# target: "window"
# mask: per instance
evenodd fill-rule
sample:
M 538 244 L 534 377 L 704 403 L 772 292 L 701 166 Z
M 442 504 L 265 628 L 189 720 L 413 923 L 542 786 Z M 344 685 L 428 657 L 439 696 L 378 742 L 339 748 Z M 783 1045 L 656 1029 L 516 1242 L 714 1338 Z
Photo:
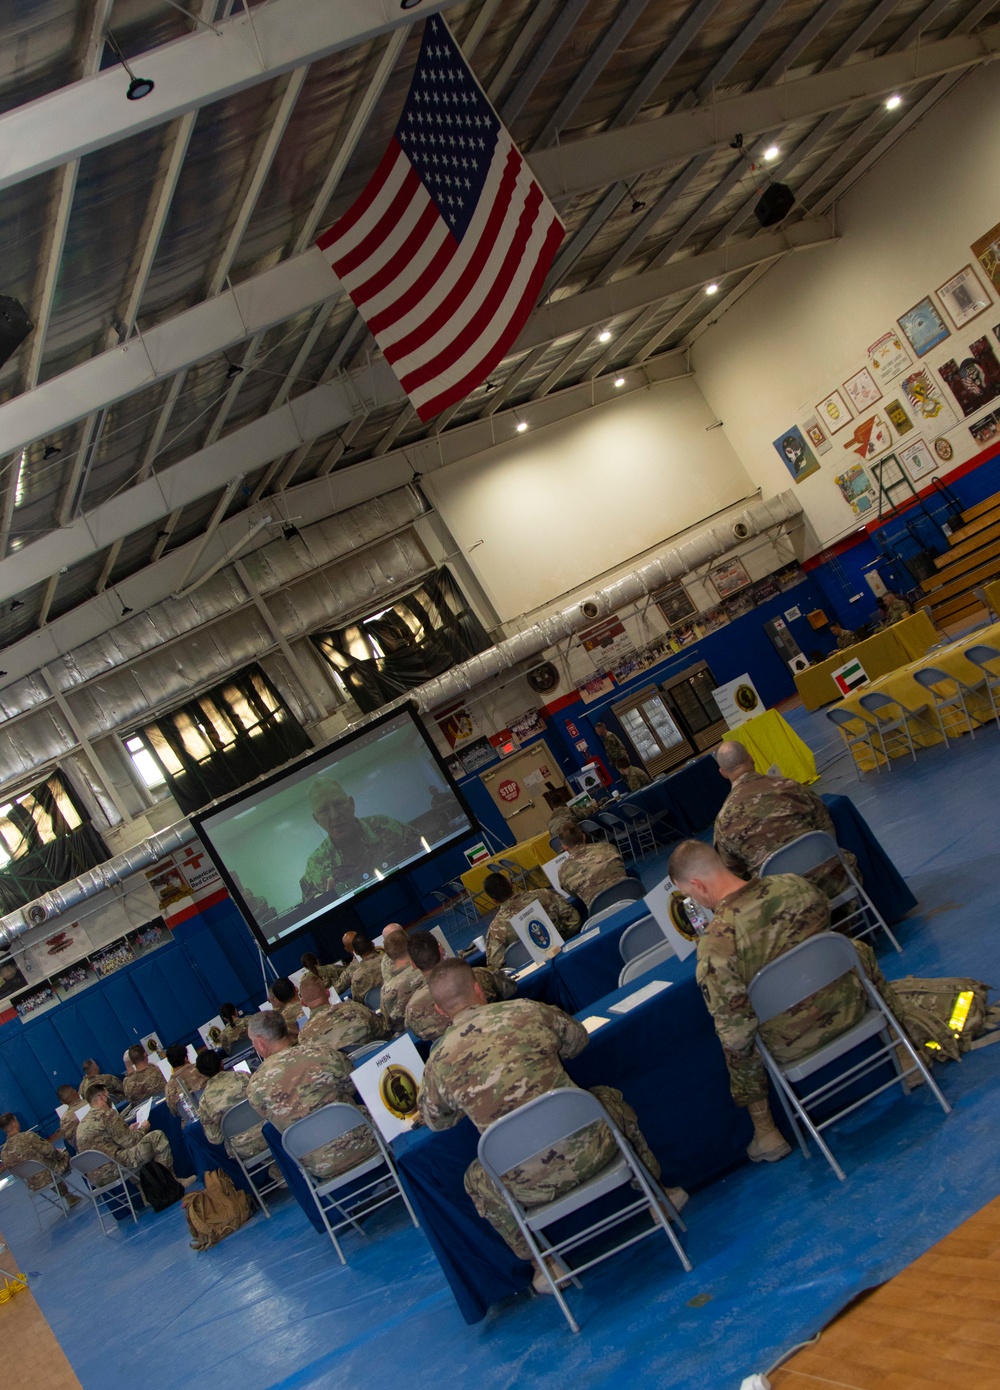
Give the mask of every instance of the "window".
M 10 800 L 0 808 L 0 913 L 7 913 L 92 868 L 109 857 L 109 851 L 100 834 L 94 829 L 84 806 L 63 776 L 56 771 L 43 782 Z
M 165 777 L 160 767 L 139 736 L 134 736 L 125 740 L 125 746 L 134 767 L 147 789 L 154 790 L 165 786 Z

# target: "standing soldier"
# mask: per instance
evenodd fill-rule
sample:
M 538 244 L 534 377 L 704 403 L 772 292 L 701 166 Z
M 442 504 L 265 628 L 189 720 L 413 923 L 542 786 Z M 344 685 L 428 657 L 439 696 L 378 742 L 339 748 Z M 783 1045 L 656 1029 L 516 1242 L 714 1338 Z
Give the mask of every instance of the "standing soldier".
M 608 730 L 605 722 L 596 722 L 594 728 L 603 745 L 606 758 L 610 766 L 615 767 L 619 761 L 623 761 L 627 764 L 630 760 L 627 749 L 618 735 Z

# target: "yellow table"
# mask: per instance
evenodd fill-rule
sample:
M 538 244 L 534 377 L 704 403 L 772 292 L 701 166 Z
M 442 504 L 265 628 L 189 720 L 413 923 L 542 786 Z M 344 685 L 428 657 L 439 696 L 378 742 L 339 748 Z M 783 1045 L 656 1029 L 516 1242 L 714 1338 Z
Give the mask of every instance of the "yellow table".
M 834 654 L 825 661 L 796 674 L 795 683 L 804 705 L 810 711 L 838 699 L 839 691 L 832 678 L 832 672 L 856 658 L 872 681 L 919 658 L 940 639 L 940 635 L 925 613 L 919 612 L 904 619 L 889 628 Z
M 1000 614 L 1000 580 L 995 580 L 983 586 L 983 590 L 990 607 L 994 613 Z
M 549 887 L 548 880 L 540 872 L 536 875 L 531 874 L 531 870 L 540 870 L 540 866 L 555 857 L 556 852 L 551 848 L 549 835 L 547 831 L 511 847 L 506 847 L 461 875 L 462 882 L 480 913 L 491 911 L 496 906 L 482 890 L 486 876 L 493 870 L 489 867 L 501 857 L 512 860 L 529 873 L 530 879 L 540 887 Z
M 777 710 L 771 709 L 728 732 L 726 738 L 743 744 L 753 756 L 757 773 L 766 773 L 769 767 L 776 764 L 785 776 L 805 784 L 819 780 L 813 753 Z

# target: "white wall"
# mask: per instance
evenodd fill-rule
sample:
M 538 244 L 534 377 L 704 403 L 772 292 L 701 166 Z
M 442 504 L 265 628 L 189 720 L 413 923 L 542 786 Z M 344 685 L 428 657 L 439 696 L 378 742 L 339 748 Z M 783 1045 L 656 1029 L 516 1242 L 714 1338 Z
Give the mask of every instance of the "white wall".
M 725 433 L 765 497 L 788 488 L 790 476 L 771 444 L 792 424 L 801 424 L 817 403 L 865 365 L 867 347 L 896 326 L 896 318 L 970 262 L 976 264 L 969 245 L 1000 221 L 1000 82 L 990 65 L 965 78 L 868 173 L 837 207 L 839 244 L 785 258 L 695 343 L 696 382 L 724 425 Z M 827 543 L 861 524 L 832 481 L 856 456 L 840 443 L 853 432 L 849 429 L 833 438 L 833 449 L 820 458 L 820 471 L 798 484 L 799 496 L 821 543 Z M 986 333 L 999 356 L 1000 346 L 993 329 L 1000 319 L 994 288 L 992 307 L 919 360 L 919 366 L 937 367 L 952 356 L 961 360 L 972 341 Z M 957 423 L 945 434 L 954 446 L 954 460 L 938 469 L 953 468 L 981 450 L 947 387 L 941 387 L 945 400 L 954 407 Z M 899 395 L 894 384 L 885 388 L 882 406 Z M 916 438 L 916 429 L 905 436 L 904 444 Z M 942 431 L 926 431 L 928 442 Z
M 531 611 L 671 537 L 754 491 L 754 486 L 721 429 L 707 430 L 715 418 L 693 380 L 687 378 L 658 385 L 600 406 L 573 420 L 529 431 L 513 441 L 425 476 L 421 482 L 462 550 L 503 622 Z

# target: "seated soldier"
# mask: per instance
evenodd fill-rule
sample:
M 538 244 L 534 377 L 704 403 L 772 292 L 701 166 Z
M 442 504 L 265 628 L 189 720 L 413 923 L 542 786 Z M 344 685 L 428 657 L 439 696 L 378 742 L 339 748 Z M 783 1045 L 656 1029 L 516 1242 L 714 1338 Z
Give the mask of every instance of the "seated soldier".
M 136 1105 L 147 1099 L 164 1095 L 166 1088 L 166 1082 L 160 1069 L 149 1062 L 147 1051 L 141 1044 L 134 1044 L 128 1049 L 127 1056 L 132 1069 L 123 1081 L 123 1088 L 126 1098 L 132 1105 Z M 90 1100 L 90 1089 L 86 1098 Z
M 384 957 L 365 933 L 357 931 L 345 934 L 344 947 L 352 937 L 350 948 L 354 957 L 335 978 L 333 987 L 340 996 L 348 992 L 356 1002 L 363 1003 L 366 995 L 370 990 L 382 984 L 382 964 Z
M 249 1021 L 249 1017 L 242 1014 L 233 1003 L 227 1002 L 219 1006 L 219 1015 L 223 1020 L 225 1025 L 220 1035 L 220 1044 L 227 1054 L 241 1050 L 241 1045 L 246 1038 Z
M 626 784 L 630 792 L 635 792 L 651 784 L 651 778 L 645 770 L 631 765 L 628 759 L 624 758 L 615 763 L 615 768 L 619 776 Z
M 408 1031 L 425 1042 L 433 1042 L 443 1035 L 451 1022 L 436 1006 L 430 992 L 428 981 L 431 972 L 444 958 L 438 939 L 429 931 L 415 931 L 408 935 L 408 952 L 410 960 L 423 977 L 423 982 L 410 998 L 405 1015 L 405 1025 Z M 493 1003 L 513 997 L 516 991 L 515 982 L 501 971 L 479 967 L 473 969 L 474 977 L 479 983 L 487 1003 Z
M 302 1016 L 302 1008 L 295 985 L 287 978 L 281 977 L 273 981 L 268 991 L 268 997 L 275 1010 L 281 1013 L 289 1027 L 289 1035 L 294 1039 L 297 1035 L 298 1027 L 297 1020 Z
M 95 1059 L 86 1059 L 82 1065 L 82 1078 L 77 1088 L 80 1095 L 85 1102 L 88 1098 L 88 1089 L 91 1084 L 96 1082 L 105 1086 L 113 1101 L 120 1101 L 125 1099 L 122 1081 L 118 1076 L 102 1073 L 98 1064 Z
M 509 920 L 536 900 L 564 939 L 577 935 L 581 926 L 581 918 L 578 912 L 569 902 L 553 889 L 526 888 L 516 893 L 508 879 L 503 874 L 492 872 L 485 877 L 483 888 L 490 898 L 498 904 L 498 909 L 491 922 L 486 935 L 487 966 L 494 971 L 502 968 L 507 948 L 519 939 Z
M 283 1132 L 295 1121 L 330 1103 L 357 1104 L 357 1094 L 351 1082 L 352 1065 L 343 1053 L 320 1042 L 301 1043 L 293 1047 L 284 1018 L 273 1010 L 253 1016 L 249 1035 L 263 1064 L 249 1080 L 246 1095 L 261 1117 Z M 302 1161 L 309 1172 L 319 1179 L 328 1179 L 379 1153 L 375 1139 L 367 1129 L 357 1129 L 308 1153 Z
M 378 1040 L 384 1036 L 383 1020 L 362 1003 L 345 999 L 331 1006 L 328 988 L 320 978 L 307 973 L 299 983 L 299 998 L 309 1013 L 308 1021 L 303 1023 L 299 1032 L 299 1043 L 320 1042 L 339 1050 Z
M 78 1152 L 97 1150 L 108 1155 L 124 1167 L 136 1171 L 146 1162 L 155 1160 L 163 1164 L 174 1176 L 174 1159 L 167 1136 L 161 1131 L 153 1129 L 149 1123 L 127 1125 L 112 1107 L 106 1088 L 95 1084 L 90 1090 L 91 1110 L 80 1123 L 77 1133 Z M 119 1175 L 113 1165 L 105 1165 L 88 1174 L 88 1181 L 95 1187 L 114 1181 Z M 184 1187 L 194 1183 L 196 1177 L 176 1178 Z
M 383 937 L 386 958 L 390 964 L 389 978 L 382 985 L 380 1008 L 387 1037 L 395 1036 L 403 1030 L 406 1008 L 411 997 L 422 984 L 422 975 L 412 964 L 408 954 L 407 934 L 403 929 Z
M 305 952 L 300 959 L 301 966 L 309 973 L 317 977 L 328 987 L 333 987 L 341 972 L 341 966 L 321 963 L 315 953 Z M 345 944 L 347 936 L 353 936 L 353 932 L 345 935 Z
M 385 984 L 393 973 L 393 958 L 388 955 L 386 947 L 390 936 L 399 933 L 405 933 L 405 929 L 400 923 L 392 922 L 384 927 L 382 933 L 382 953 L 380 959 L 381 983 Z
M 198 1117 L 206 1137 L 212 1144 L 223 1144 L 231 1155 L 235 1153 L 246 1159 L 253 1157 L 267 1147 L 260 1124 L 245 1131 L 230 1141 L 224 1141 L 222 1123 L 225 1113 L 246 1098 L 249 1077 L 243 1073 L 223 1069 L 223 1054 L 212 1050 L 199 1052 L 197 1067 L 203 1088 L 198 1107 Z
M 432 999 L 453 1024 L 435 1046 L 423 1074 L 419 1100 L 421 1117 L 431 1130 L 451 1128 L 467 1115 L 481 1133 L 494 1121 L 551 1090 L 575 1086 L 562 1064 L 586 1048 L 590 1037 L 580 1023 L 557 1008 L 526 999 L 489 1004 L 473 971 L 463 961 L 452 959 L 441 962 L 428 976 Z M 600 1123 L 589 1126 L 566 1142 L 519 1166 L 508 1186 L 515 1197 L 528 1208 L 554 1200 L 603 1168 L 618 1152 L 609 1130 Z M 507 1204 L 476 1158 L 465 1172 L 465 1187 L 480 1215 L 494 1226 L 518 1257 L 527 1261 L 531 1256 Z M 635 1114 L 618 1090 L 603 1085 L 591 1088 L 656 1181 L 661 1171 L 639 1128 Z M 536 1267 L 533 1285 L 538 1292 L 550 1292 L 542 1271 Z M 684 1191 L 665 1189 L 677 1208 L 688 1200 Z
M 70 1157 L 65 1151 L 54 1148 L 52 1142 L 43 1138 L 33 1131 L 22 1131 L 17 1117 L 11 1111 L 0 1116 L 0 1128 L 6 1137 L 6 1141 L 0 1148 L 0 1164 L 9 1169 L 14 1165 L 28 1160 L 42 1163 L 49 1172 L 35 1174 L 26 1180 L 28 1188 L 38 1190 L 49 1185 L 53 1176 L 59 1178 L 67 1173 L 70 1167 Z M 59 1193 L 65 1198 L 70 1206 L 75 1206 L 80 1199 L 71 1193 L 60 1180 L 57 1185 Z
M 715 821 L 714 844 L 725 866 L 734 874 L 748 879 L 758 874 L 761 866 L 770 854 L 808 832 L 821 831 L 836 839 L 835 829 L 826 805 L 815 792 L 793 779 L 757 774 L 752 756 L 742 743 L 727 740 L 717 749 L 716 758 L 721 775 L 731 783 L 731 790 Z M 805 877 L 832 899 L 851 885 L 838 860 L 832 859 L 811 870 Z M 860 881 L 855 856 L 845 851 L 845 858 Z
M 564 828 L 560 837 L 564 850 L 568 851 L 569 857 L 559 868 L 559 883 L 565 892 L 583 901 L 588 910 L 599 893 L 628 876 L 621 855 L 608 843 L 587 844 L 584 832 L 577 826 Z
M 836 641 L 836 650 L 845 650 L 855 644 L 858 640 L 856 633 L 850 630 L 845 629 L 839 622 L 835 621 L 830 623 L 830 630 Z
M 881 618 L 878 631 L 885 630 L 910 615 L 912 609 L 906 599 L 891 591 L 887 591 L 885 595 L 877 600 L 877 604 Z
M 67 1084 L 57 1087 L 57 1093 L 60 1103 L 67 1107 L 61 1119 L 60 1125 L 53 1139 L 61 1138 L 76 1150 L 76 1133 L 79 1122 L 76 1112 L 85 1107 L 87 1103 L 80 1095 L 77 1088 Z
M 196 1065 L 188 1061 L 187 1048 L 182 1044 L 176 1044 L 166 1048 L 166 1059 L 174 1070 L 166 1084 L 165 1095 L 170 1112 L 176 1116 L 180 1110 L 181 1087 L 183 1086 L 191 1096 L 202 1089 L 202 1079 Z

